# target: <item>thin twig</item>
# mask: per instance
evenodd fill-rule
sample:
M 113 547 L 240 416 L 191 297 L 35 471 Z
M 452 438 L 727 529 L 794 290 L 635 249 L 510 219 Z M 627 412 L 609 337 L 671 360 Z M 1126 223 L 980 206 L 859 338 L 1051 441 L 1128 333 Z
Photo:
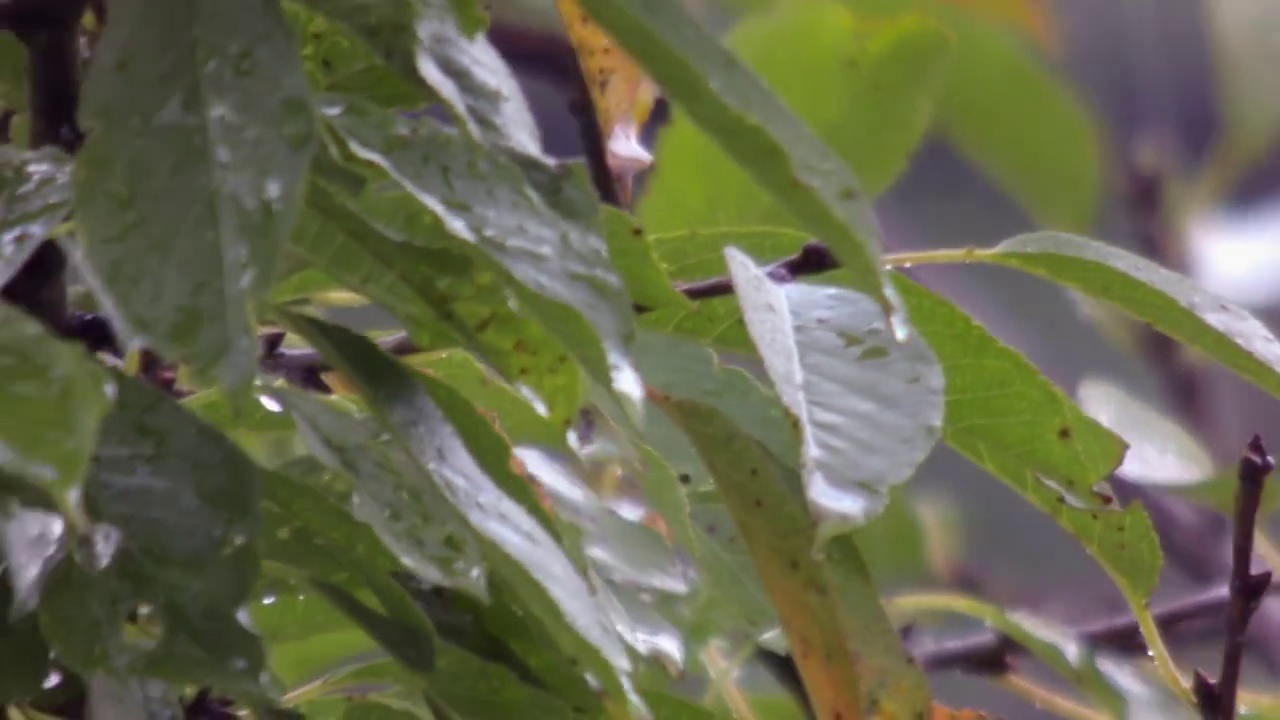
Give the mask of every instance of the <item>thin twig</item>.
M 1235 717 L 1236 702 L 1247 629 L 1251 618 L 1271 583 L 1272 575 L 1270 571 L 1255 572 L 1251 570 L 1256 522 L 1266 478 L 1275 468 L 1274 460 L 1268 455 L 1260 437 L 1254 435 L 1240 460 L 1238 476 L 1239 484 L 1235 503 L 1230 590 L 1222 664 L 1218 681 L 1211 681 L 1202 672 L 1196 671 L 1194 688 L 1204 720 L 1229 720 Z
M 960 670 L 976 674 L 997 674 L 1007 671 L 1009 658 L 1027 652 L 1024 648 L 1005 635 L 993 632 L 986 632 L 969 637 L 931 643 L 913 648 L 911 654 L 920 668 L 928 672 Z M 1128 611 L 1119 615 L 1099 619 L 1070 629 L 1074 637 L 1090 646 L 1128 653 L 1138 653 L 1146 650 L 1138 622 Z M 1162 632 L 1190 621 L 1211 617 L 1228 608 L 1233 599 L 1229 583 L 1215 588 L 1190 595 L 1153 610 L 1152 615 Z M 1264 586 L 1264 591 L 1280 590 L 1280 584 Z

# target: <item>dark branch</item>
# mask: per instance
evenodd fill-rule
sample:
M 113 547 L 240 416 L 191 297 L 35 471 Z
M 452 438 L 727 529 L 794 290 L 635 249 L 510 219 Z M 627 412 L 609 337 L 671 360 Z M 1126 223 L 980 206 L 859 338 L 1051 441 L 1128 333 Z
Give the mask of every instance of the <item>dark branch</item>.
M 1245 636 L 1250 620 L 1271 584 L 1272 574 L 1269 570 L 1256 573 L 1251 570 L 1256 522 L 1266 479 L 1276 465 L 1256 434 L 1241 457 L 1238 474 L 1239 485 L 1236 497 L 1232 551 L 1232 564 L 1223 658 L 1218 681 L 1211 681 L 1198 670 L 1195 675 L 1194 689 L 1204 720 L 1229 720 L 1235 717 L 1236 701 L 1245 644 Z
M 775 262 L 766 269 L 767 275 L 776 282 L 783 283 L 792 282 L 800 277 L 828 272 L 840 268 L 839 262 L 826 244 L 815 240 L 805 244 L 796 255 Z M 701 300 L 732 295 L 734 290 L 731 278 L 724 276 L 678 286 L 678 290 L 691 300 Z

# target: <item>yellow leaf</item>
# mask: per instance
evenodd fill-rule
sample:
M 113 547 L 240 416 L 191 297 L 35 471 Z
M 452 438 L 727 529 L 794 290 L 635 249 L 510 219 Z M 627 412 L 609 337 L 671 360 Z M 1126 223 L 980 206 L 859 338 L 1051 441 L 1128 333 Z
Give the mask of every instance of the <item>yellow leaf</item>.
M 629 56 L 593 21 L 576 0 L 557 0 L 558 7 L 588 86 L 594 111 L 606 145 L 607 161 L 616 178 L 629 186 L 631 177 L 652 165 L 652 157 L 640 142 L 640 131 L 650 114 L 659 95 L 658 87 Z M 623 186 L 624 197 L 630 194 Z

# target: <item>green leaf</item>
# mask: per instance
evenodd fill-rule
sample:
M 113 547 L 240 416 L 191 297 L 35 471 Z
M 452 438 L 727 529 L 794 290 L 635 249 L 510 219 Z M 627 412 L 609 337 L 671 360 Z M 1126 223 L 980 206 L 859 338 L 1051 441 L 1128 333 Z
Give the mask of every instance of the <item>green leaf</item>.
M 353 517 L 350 509 L 336 503 L 312 483 L 281 473 L 265 473 L 262 504 L 263 521 L 261 555 L 266 560 L 306 572 L 309 576 L 329 580 L 342 580 L 365 573 L 390 573 L 401 569 L 401 564 L 384 546 L 372 528 Z
M 350 60 L 369 54 L 376 56 L 408 86 L 423 86 L 414 61 L 417 45 L 414 30 L 414 20 L 419 4 L 418 0 L 292 0 L 347 31 L 341 34 L 351 43 L 356 44 L 357 48 L 338 48 L 331 44 L 324 49 L 345 51 L 333 60 Z M 308 48 L 304 45 L 304 59 Z
M 340 586 L 317 580 L 313 585 L 320 595 L 339 610 L 390 653 L 396 660 L 409 669 L 425 675 L 430 673 L 435 664 L 436 635 L 427 618 L 419 612 L 417 622 L 407 622 L 370 607 Z
M 302 59 L 312 86 L 316 91 L 333 92 L 351 92 L 388 107 L 418 107 L 432 98 L 414 71 L 411 54 L 406 51 L 412 44 L 412 36 L 400 27 L 387 28 L 387 35 L 403 34 L 403 45 L 372 46 L 350 26 L 343 22 L 345 16 L 331 11 L 339 3 L 303 2 L 287 2 L 282 5 L 300 46 Z M 390 62 L 402 54 L 406 56 L 405 72 L 399 72 Z M 321 15 L 316 8 L 331 10 L 328 14 Z M 384 3 L 377 7 L 390 7 Z
M 5 285 L 22 266 L 43 240 L 52 236 L 70 216 L 71 200 L 70 162 L 63 152 L 53 146 L 26 152 L 13 146 L 0 145 L 0 285 Z M 0 44 L 12 35 L 0 36 Z M 5 63 L 0 58 L 0 68 Z
M 291 241 L 291 251 L 394 314 L 424 349 L 463 345 L 472 349 L 514 381 L 528 386 L 546 406 L 552 421 L 566 425 L 577 414 L 581 397 L 581 373 L 562 345 L 544 326 L 512 306 L 514 298 L 506 272 L 488 257 L 447 234 L 441 224 L 424 220 L 420 206 L 404 193 L 390 193 L 377 197 L 345 200 L 325 186 L 313 183 L 305 211 Z
M 492 476 L 492 464 L 504 458 L 482 457 L 479 431 L 464 424 L 455 426 L 441 405 L 445 396 L 424 379 L 379 351 L 371 341 L 344 329 L 299 315 L 285 314 L 289 325 L 316 347 L 360 388 L 381 427 L 416 466 L 418 481 L 436 486 L 451 510 L 478 538 L 490 572 L 505 581 L 524 612 L 546 624 L 561 649 L 575 657 L 584 669 L 594 672 L 614 704 L 632 696 L 625 679 L 632 666 L 621 641 L 584 579 L 538 518 L 507 494 L 511 488 Z
M 451 234 L 474 244 L 497 260 L 520 284 L 519 300 L 577 357 L 589 374 L 638 406 L 643 391 L 625 352 L 625 340 L 634 324 L 623 284 L 609 260 L 607 247 L 598 229 L 598 204 L 586 177 L 577 169 L 543 164 L 535 158 L 491 150 L 434 122 L 403 119 L 352 99 L 332 99 L 326 103 L 326 119 L 341 134 L 354 154 L 382 169 L 429 210 Z
M 200 375 L 213 376 L 231 388 L 246 388 L 256 368 L 257 343 L 249 313 L 251 304 L 263 298 L 274 278 L 277 255 L 296 218 L 317 132 L 304 70 L 277 3 L 231 0 L 211 4 L 195 0 L 145 0 L 116 7 L 98 44 L 85 86 L 82 116 L 89 135 L 75 165 L 76 214 L 82 235 L 78 248 L 82 270 L 123 340 L 152 348 L 169 360 L 190 363 Z
M 901 276 L 896 283 L 916 329 L 942 363 L 947 401 L 943 437 L 949 445 L 1006 483 L 1079 540 L 1136 603 L 1146 599 L 1157 582 L 1161 561 L 1158 543 L 1149 519 L 1139 506 L 1115 512 L 1093 490 L 1119 464 L 1125 448 L 1121 440 L 1086 415 L 1019 353 L 1000 342 L 979 324 L 945 300 Z M 672 258 L 667 270 L 678 280 L 696 280 L 725 273 L 722 249 L 731 243 L 763 259 L 793 256 L 807 240 L 796 232 L 759 230 L 672 235 L 655 244 L 660 259 Z M 700 340 L 710 339 L 732 350 L 751 350 L 750 340 L 731 297 L 699 302 L 690 311 L 656 313 L 645 321 Z M 843 271 L 823 275 L 824 284 L 845 284 Z M 648 364 L 637 350 L 648 383 L 654 384 Z M 740 409 L 730 414 L 741 423 L 753 414 Z M 756 439 L 768 438 L 768 431 L 754 431 Z M 987 258 L 979 252 L 973 259 Z
M 12 577 L 0 579 L 0 609 L 6 610 L 0 617 L 0 703 L 9 703 L 27 699 L 38 692 L 49 672 L 49 650 L 41 633 L 35 616 L 30 614 L 17 619 L 6 609 L 12 607 L 13 595 L 9 586 Z M 11 575 L 14 569 L 10 566 L 5 575 Z
M 634 304 L 651 309 L 673 306 L 678 307 L 687 306 L 690 301 L 673 287 L 655 258 L 650 240 L 645 236 L 644 231 L 630 215 L 610 207 L 604 207 L 602 217 L 605 238 L 608 243 L 611 260 L 620 273 Z
M 776 614 L 746 546 L 720 493 L 709 487 L 689 493 L 690 514 L 699 539 L 694 551 L 704 590 L 699 601 L 691 634 L 714 636 L 731 633 L 741 633 L 744 637 L 757 638 L 779 625 Z
M 1121 440 L 1082 411 L 1017 351 L 1003 344 L 973 319 L 939 296 L 901 277 L 898 284 L 917 330 L 929 341 L 943 365 L 947 386 L 945 441 L 955 450 L 1003 481 L 1074 536 L 1116 581 L 1130 601 L 1141 608 L 1158 581 L 1162 557 L 1155 532 L 1144 510 L 1136 504 L 1116 512 L 1108 497 L 1094 490 L 1118 465 L 1126 449 Z
M 911 155 L 924 136 L 950 53 L 951 39 L 938 23 L 920 18 L 901 18 L 878 24 L 861 20 L 839 2 L 787 3 L 738 23 L 725 41 L 857 174 L 867 194 L 880 195 L 906 168 Z M 712 132 L 700 130 L 685 112 L 678 112 L 659 138 L 657 152 L 658 161 L 641 202 L 641 218 L 655 232 L 712 227 L 727 223 L 803 226 L 720 147 Z
M 1193 281 L 1124 250 L 1079 236 L 1045 232 L 1014 237 L 989 250 L 978 250 L 968 260 L 1005 265 L 1039 276 L 1107 302 L 1161 332 L 1208 355 L 1272 395 L 1280 396 L 1280 342 L 1263 324 L 1241 308 L 1198 287 Z
M 1080 230 L 1092 227 L 1101 200 L 1102 178 L 1102 155 L 1100 133 L 1088 111 L 1063 78 L 1049 69 L 1006 29 L 957 16 L 952 23 L 956 37 L 955 52 L 937 108 L 937 122 L 945 137 L 1017 202 L 1041 225 L 1068 230 Z
M 80 344 L 54 338 L 40 323 L 8 304 L 0 305 L 0 403 L 6 409 L 0 413 L 0 470 L 45 491 L 68 512 L 78 514 L 79 498 L 87 466 L 97 442 L 101 421 L 110 408 L 115 384 Z
M 414 24 L 418 42 L 416 56 L 418 72 L 452 110 L 463 126 L 475 137 L 483 141 L 501 143 L 533 156 L 540 156 L 542 146 L 539 128 L 520 86 L 506 62 L 483 33 L 476 32 L 475 19 L 478 12 L 470 0 L 415 0 L 422 8 Z M 471 11 L 463 14 L 458 11 L 463 5 L 472 5 Z
M 304 393 L 281 390 L 274 395 L 294 416 L 317 457 L 326 465 L 351 477 L 350 500 L 353 516 L 373 529 L 384 544 L 406 568 L 435 585 L 458 588 L 479 597 L 487 596 L 486 582 L 476 541 L 465 525 L 450 511 L 444 494 L 432 483 L 421 482 L 403 454 L 374 440 L 375 431 L 355 417 Z
M 902 717 L 921 715 L 929 706 L 928 688 L 922 675 L 912 667 L 880 605 L 879 596 L 851 538 L 839 535 L 826 543 L 821 560 L 812 553 L 818 538 L 800 495 L 798 474 L 749 435 L 735 427 L 729 417 L 716 408 L 693 399 L 668 398 L 658 401 L 690 438 L 706 462 L 742 536 L 782 624 L 817 717 L 859 716 L 875 711 Z
M 40 624 L 55 653 L 77 672 L 122 671 L 175 683 L 214 685 L 242 693 L 259 694 L 263 661 L 258 639 L 238 622 L 236 614 L 250 594 L 257 575 L 260 493 L 259 470 L 225 438 L 189 415 L 161 391 L 139 380 L 118 376 L 118 399 L 107 418 L 85 489 L 85 503 L 91 518 L 103 524 L 87 545 L 55 568 L 46 584 L 40 608 Z
M 879 264 L 880 234 L 869 199 L 851 170 L 820 139 L 739 60 L 690 17 L 677 0 L 654 0 L 640 4 L 621 0 L 582 0 L 582 6 L 627 53 L 634 57 L 676 103 L 786 209 L 792 212 L 803 228 L 830 243 L 834 252 L 856 277 L 856 288 L 875 298 L 887 313 L 895 310 Z
M 686 699 L 670 693 L 661 691 L 644 691 L 643 694 L 655 717 L 664 720 L 718 720 L 723 717 L 711 710 Z
M 421 371 L 459 392 L 485 414 L 490 414 L 504 436 L 514 444 L 529 444 L 567 451 L 566 432 L 562 426 L 538 413 L 535 407 L 513 387 L 505 382 L 470 353 L 462 350 L 445 350 L 405 357 L 403 361 L 409 366 Z
M 873 300 L 864 295 L 842 289 L 804 284 L 777 284 L 743 252 L 730 247 L 725 252 L 736 295 L 748 328 L 782 402 L 799 423 L 802 440 L 803 477 L 809 506 L 818 521 L 817 537 L 821 540 L 864 525 L 885 510 L 891 486 L 905 482 L 932 450 L 941 435 L 944 399 L 942 370 L 932 350 L 917 334 L 902 341 L 894 337 Z

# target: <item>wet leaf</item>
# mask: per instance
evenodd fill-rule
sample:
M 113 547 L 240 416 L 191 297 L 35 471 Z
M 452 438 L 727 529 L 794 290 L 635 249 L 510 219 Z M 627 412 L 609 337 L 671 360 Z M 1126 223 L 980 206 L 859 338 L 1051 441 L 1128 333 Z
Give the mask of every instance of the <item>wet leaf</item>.
M 531 156 L 541 155 L 541 140 L 539 128 L 512 70 L 483 33 L 478 33 L 458 11 L 459 0 L 415 0 L 420 7 L 414 23 L 417 40 L 415 59 L 418 72 L 451 109 L 463 127 L 479 140 L 504 144 Z
M 930 124 L 934 98 L 939 93 L 952 42 L 940 24 L 920 17 L 900 18 L 880 23 L 861 20 L 838 2 L 825 1 L 781 4 L 771 11 L 753 16 L 736 25 L 726 38 L 727 43 L 856 173 L 868 195 L 884 192 L 904 170 Z M 648 181 L 639 214 L 651 231 L 669 231 L 711 228 L 723 225 L 780 225 L 809 229 L 724 151 L 712 131 L 700 129 L 680 107 L 658 139 L 658 163 Z
M 70 162 L 63 152 L 53 147 L 27 151 L 8 145 L 0 145 L 0 285 L 6 284 L 43 240 L 54 235 L 60 225 L 69 219 L 71 208 Z M 3 49 L 0 49 L 0 67 L 4 66 Z M 0 41 L 0 46 L 12 36 L 7 34 Z M 0 91 L 4 83 L 0 79 Z
M 659 398 L 658 403 L 688 435 L 701 454 L 739 529 L 780 620 L 817 717 L 863 717 L 874 709 L 906 718 L 918 714 L 928 705 L 928 689 L 923 677 L 911 665 L 880 606 L 879 596 L 850 537 L 838 536 L 825 543 L 821 559 L 812 553 L 818 538 L 799 491 L 798 474 L 714 407 L 694 399 Z
M 235 615 L 249 595 L 257 576 L 260 487 L 258 469 L 225 438 L 181 409 L 169 396 L 140 380 L 118 376 L 119 398 L 107 418 L 84 492 L 89 516 L 103 524 L 103 530 L 54 569 L 45 585 L 40 610 L 41 626 L 56 654 L 77 672 L 122 671 L 175 683 L 213 684 L 248 695 L 261 694 L 262 651 L 257 638 L 240 624 Z
M 1280 396 L 1280 341 L 1259 321 L 1239 307 L 1199 288 L 1193 281 L 1124 250 L 1078 236 L 1056 233 L 1037 233 L 1010 238 L 991 250 L 978 251 L 971 260 L 1005 265 L 1040 276 L 1110 304 L 1180 342 L 1201 351 L 1274 396 Z
M 342 50 L 341 58 L 347 60 L 372 55 L 398 76 L 398 81 L 409 87 L 422 87 L 423 82 L 417 71 L 415 60 L 416 41 L 413 26 L 419 4 L 418 0 L 292 0 L 292 4 L 301 5 L 330 23 L 340 26 L 346 39 L 357 47 L 335 47 L 335 41 L 329 40 L 327 50 Z M 353 63 L 346 63 L 338 69 L 347 70 L 353 69 Z M 367 85 L 361 89 L 362 93 L 370 89 Z M 308 48 L 304 43 L 304 59 Z M 355 67 L 364 64 L 356 62 Z
M 277 472 L 264 474 L 262 507 L 263 519 L 261 550 L 263 559 L 305 572 L 311 577 L 336 581 L 359 577 L 363 573 L 390 573 L 401 569 L 402 565 L 383 544 L 373 528 L 354 517 L 352 508 L 338 503 L 317 486 L 318 482 Z
M 493 422 L 510 442 L 517 445 L 525 443 L 568 452 L 564 427 L 538 413 L 533 404 L 517 390 L 479 362 L 475 356 L 463 350 L 444 350 L 436 352 L 418 354 L 402 358 L 406 365 L 422 371 L 462 394 Z
M 1157 584 L 1161 562 L 1158 540 L 1145 512 L 1137 506 L 1118 511 L 1109 506 L 1109 497 L 1094 494 L 1095 488 L 1119 464 L 1125 447 L 1120 439 L 1086 415 L 1017 351 L 1007 346 L 948 301 L 900 276 L 896 283 L 918 333 L 929 343 L 944 369 L 946 402 L 943 438 L 947 444 L 1007 484 L 1079 540 L 1139 608 Z M 764 260 L 794 255 L 808 238 L 790 231 L 756 230 L 671 235 L 654 244 L 661 261 L 670 256 L 669 272 L 678 280 L 695 280 L 724 274 L 723 247 L 733 244 Z M 687 311 L 655 313 L 645 320 L 692 338 L 710 341 L 732 350 L 751 350 L 750 338 L 732 297 L 700 302 Z M 845 284 L 842 270 L 821 276 L 824 284 Z M 740 424 L 761 413 L 740 409 L 730 414 Z M 753 435 L 764 442 L 779 431 L 756 430 Z M 651 366 L 641 360 L 646 379 L 653 385 Z
M 348 98 L 327 101 L 326 117 L 358 157 L 381 168 L 439 219 L 449 233 L 472 243 L 497 260 L 520 284 L 519 301 L 577 358 L 588 373 L 632 403 L 639 404 L 640 382 L 626 355 L 624 342 L 634 322 L 622 282 L 613 268 L 598 226 L 598 204 L 584 174 L 571 168 L 549 165 L 531 157 L 493 151 L 433 123 L 405 120 Z
M 419 482 L 417 475 L 400 452 L 377 441 L 375 430 L 348 413 L 326 404 L 307 394 L 294 391 L 280 391 L 275 395 L 296 418 L 315 454 L 325 465 L 350 477 L 352 485 L 349 502 L 354 516 L 374 530 L 385 545 L 403 565 L 433 584 L 461 589 L 478 597 L 487 597 L 487 586 L 476 541 L 464 524 L 447 509 L 447 500 L 434 484 Z
M 376 22 L 364 22 L 343 11 L 365 3 L 318 0 L 303 0 L 281 4 L 294 31 L 303 61 L 313 89 L 322 92 L 352 92 L 388 107 L 417 107 L 430 100 L 432 96 L 414 70 L 411 53 L 413 41 L 411 33 L 398 26 L 385 27 L 385 37 L 377 31 Z M 381 3 L 363 9 L 366 17 L 392 5 Z M 371 37 L 386 44 L 370 44 Z
M 902 342 L 896 339 L 872 299 L 844 289 L 805 284 L 777 284 L 743 252 L 730 247 L 725 252 L 739 305 L 766 370 L 784 405 L 800 424 L 803 474 L 809 506 L 819 522 L 818 539 L 863 526 L 882 512 L 887 504 L 889 488 L 908 479 L 940 439 L 944 402 L 942 370 L 931 348 L 916 334 Z
M 55 338 L 40 323 L 10 305 L 0 303 L 0 405 L 6 409 L 0 413 L 0 470 L 48 493 L 59 505 L 76 514 L 86 469 L 97 441 L 102 420 L 110 408 L 115 391 L 114 382 L 80 344 Z
M 0 550 L 6 577 L 12 591 L 12 600 L 7 608 L 0 606 L 0 611 L 6 611 L 11 619 L 21 618 L 30 614 L 38 605 L 41 590 L 48 574 L 68 550 L 67 522 L 60 513 L 24 507 L 12 501 L 0 516 Z
M 371 198 L 345 199 L 327 187 L 315 183 L 308 199 L 309 204 L 291 241 L 290 250 L 352 289 L 357 290 L 396 316 L 424 349 L 468 346 L 510 379 L 532 390 L 555 423 L 566 423 L 577 413 L 581 397 L 581 371 L 558 340 L 535 319 L 520 311 L 508 274 L 488 257 L 448 234 L 440 224 L 423 220 L 421 207 L 405 193 L 391 193 Z
M 485 425 L 453 424 L 458 415 L 448 416 L 440 405 L 455 402 L 424 378 L 377 350 L 370 341 L 342 328 L 297 315 L 287 315 L 289 325 L 312 344 L 356 383 L 373 410 L 375 419 L 398 449 L 414 462 L 417 481 L 437 487 L 451 511 L 477 536 L 490 573 L 503 579 L 524 611 L 544 623 L 560 647 L 597 675 L 612 703 L 624 703 L 631 696 L 625 679 L 632 667 L 623 645 L 582 576 L 527 504 L 512 499 L 510 484 L 492 476 L 493 452 L 481 452 Z
M 250 321 L 250 305 L 264 297 L 274 277 L 277 255 L 295 221 L 316 135 L 306 75 L 277 3 L 231 0 L 210 4 L 193 0 L 148 0 L 115 7 L 98 44 L 85 86 L 82 116 L 89 137 L 77 157 L 74 176 L 77 218 L 82 235 L 78 250 L 81 268 L 120 337 L 132 344 L 144 344 L 170 360 L 183 362 L 233 388 L 244 389 L 254 374 L 257 344 Z
M 856 288 L 874 298 L 888 314 L 894 309 L 879 263 L 880 235 L 868 197 L 851 170 L 742 63 L 720 44 L 709 32 L 691 19 L 677 0 L 654 0 L 640 4 L 618 0 L 580 0 L 583 7 L 602 28 L 645 69 L 696 124 L 722 144 L 723 149 L 797 219 L 803 229 L 825 239 L 856 278 Z

